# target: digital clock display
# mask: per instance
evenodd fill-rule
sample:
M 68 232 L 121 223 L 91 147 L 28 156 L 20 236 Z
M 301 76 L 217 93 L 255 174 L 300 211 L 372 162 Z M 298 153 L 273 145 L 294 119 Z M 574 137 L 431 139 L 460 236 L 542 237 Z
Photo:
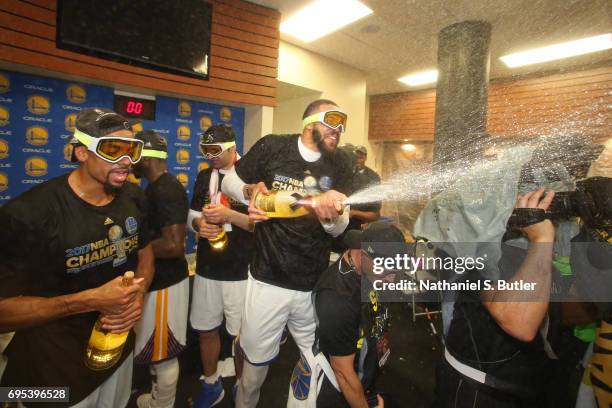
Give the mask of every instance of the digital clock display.
M 138 98 L 122 95 L 114 94 L 114 111 L 128 118 L 136 118 L 146 120 L 155 120 L 156 106 L 156 101 L 154 100 Z

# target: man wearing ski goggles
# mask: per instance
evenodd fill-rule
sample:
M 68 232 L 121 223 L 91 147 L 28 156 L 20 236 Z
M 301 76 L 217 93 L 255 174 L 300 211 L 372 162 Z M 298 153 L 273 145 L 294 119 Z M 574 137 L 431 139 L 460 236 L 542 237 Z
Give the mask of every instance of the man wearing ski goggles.
M 347 114 L 341 111 L 337 110 L 326 110 L 328 111 L 318 112 L 303 119 L 303 128 L 310 124 L 318 122 L 331 129 L 339 131 L 340 133 L 344 133 L 346 130 Z
M 216 158 L 220 156 L 227 150 L 232 147 L 236 146 L 235 141 L 230 142 L 216 143 L 200 143 L 200 150 L 202 154 L 206 159 L 210 160 Z
M 124 158 L 128 158 L 132 164 L 137 164 L 141 157 L 143 145 L 143 141 L 132 138 L 112 136 L 106 136 L 98 138 L 93 137 L 75 128 L 74 137 L 90 151 L 103 160 L 113 164 L 118 162 Z
M 82 163 L 83 171 L 79 173 L 94 179 L 102 185 L 105 192 L 113 194 L 119 191 L 126 181 L 131 166 L 140 160 L 143 148 L 143 141 L 135 139 L 131 126 L 127 119 L 111 110 L 100 108 L 82 110 L 77 117 L 73 138 L 70 142 L 73 146 L 72 161 Z

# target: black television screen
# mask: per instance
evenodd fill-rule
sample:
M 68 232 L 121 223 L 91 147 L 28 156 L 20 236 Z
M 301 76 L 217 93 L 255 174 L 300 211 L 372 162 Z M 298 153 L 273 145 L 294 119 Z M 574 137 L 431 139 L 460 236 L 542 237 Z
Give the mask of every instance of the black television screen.
M 93 55 L 126 63 L 169 72 L 183 74 L 208 79 L 212 10 L 212 5 L 202 0 L 58 0 L 57 25 L 57 47 Z

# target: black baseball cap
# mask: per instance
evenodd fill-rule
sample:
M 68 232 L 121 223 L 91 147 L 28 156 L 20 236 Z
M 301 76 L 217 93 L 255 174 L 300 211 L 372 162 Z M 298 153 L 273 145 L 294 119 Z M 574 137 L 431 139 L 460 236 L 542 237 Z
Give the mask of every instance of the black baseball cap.
M 361 153 L 365 155 L 367 155 L 367 148 L 365 146 L 361 145 L 357 146 L 356 146 L 353 152 L 356 153 Z
M 385 245 L 377 246 L 374 244 L 379 243 L 388 243 L 405 244 L 404 234 L 394 225 L 390 222 L 386 221 L 376 221 L 368 225 L 366 229 L 362 230 L 350 230 L 345 234 L 344 241 L 345 245 L 351 249 L 363 249 L 363 244 L 370 243 L 374 245 L 368 245 L 364 248 L 371 258 L 391 256 L 395 256 L 398 252 L 395 248 L 389 248 Z
M 79 112 L 75 121 L 75 129 L 95 138 L 103 137 L 120 130 L 132 130 L 132 126 L 140 121 L 129 120 L 123 116 L 109 109 L 103 108 L 86 108 Z M 76 147 L 82 143 L 74 136 L 68 142 Z M 73 150 L 71 157 L 71 161 L 75 162 L 77 160 Z
M 218 124 L 208 128 L 200 137 L 200 144 L 208 144 L 219 143 L 232 142 L 236 140 L 234 129 L 233 131 L 232 127 L 225 124 Z
M 167 152 L 167 142 L 165 138 L 158 133 L 152 130 L 144 130 L 139 132 L 135 136 L 135 138 L 143 141 L 144 143 L 142 154 L 142 157 L 154 157 L 163 159 L 167 158 L 167 154 L 162 154 Z

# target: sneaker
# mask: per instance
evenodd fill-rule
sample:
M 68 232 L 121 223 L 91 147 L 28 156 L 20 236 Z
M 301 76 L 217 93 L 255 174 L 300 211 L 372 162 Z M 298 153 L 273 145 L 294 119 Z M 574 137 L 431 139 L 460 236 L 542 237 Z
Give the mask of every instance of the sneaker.
M 283 330 L 280 342 L 281 345 L 286 343 L 286 340 L 287 342 L 289 332 L 287 326 L 285 326 Z
M 213 384 L 203 383 L 202 388 L 194 404 L 194 408 L 209 408 L 214 406 L 221 402 L 224 397 L 224 391 L 223 387 L 220 376 L 219 379 Z

